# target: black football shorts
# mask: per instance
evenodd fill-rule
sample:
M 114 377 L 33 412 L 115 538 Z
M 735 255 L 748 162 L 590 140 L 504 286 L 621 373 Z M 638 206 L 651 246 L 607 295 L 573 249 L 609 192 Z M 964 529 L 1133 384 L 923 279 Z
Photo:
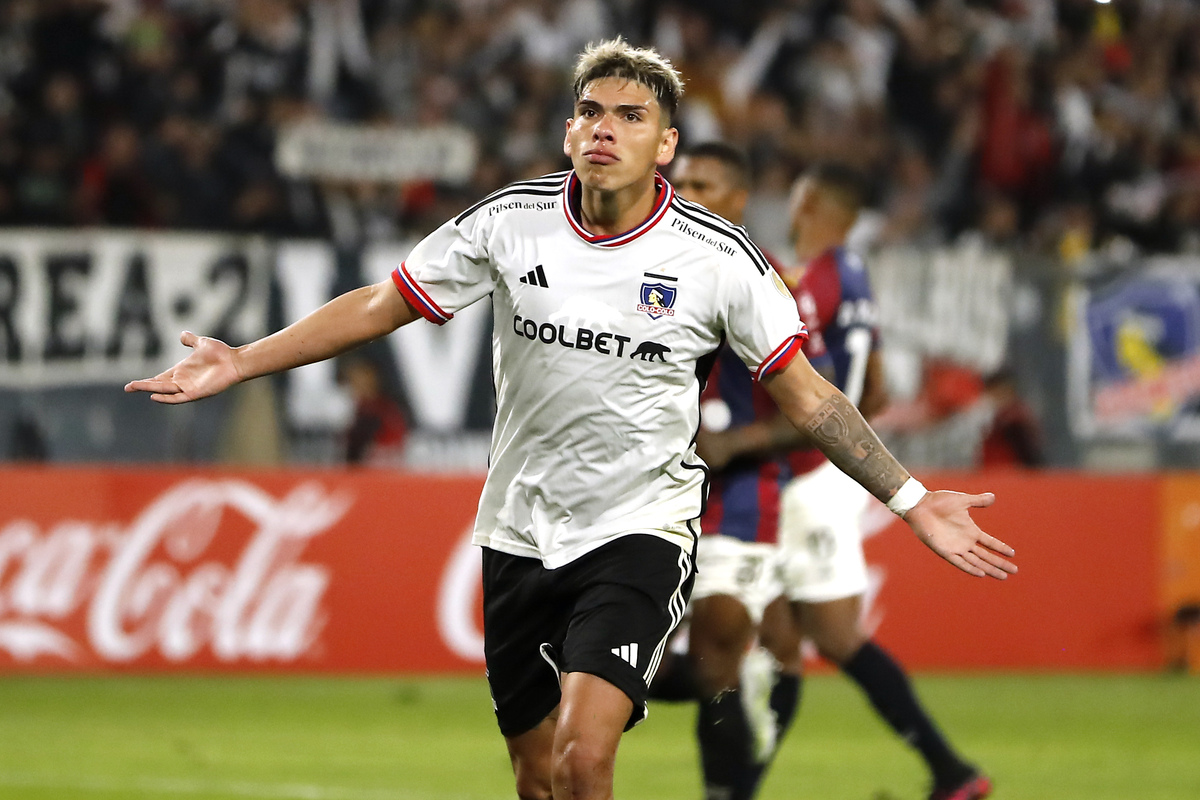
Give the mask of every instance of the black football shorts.
M 662 657 L 668 635 L 681 620 L 694 580 L 693 554 L 666 540 L 650 534 L 630 534 L 619 538 L 555 570 L 545 569 L 539 559 L 514 556 L 487 548 L 483 550 L 484 639 L 488 678 L 499 726 L 505 736 L 516 736 L 537 726 L 560 702 L 560 672 L 582 672 L 596 675 L 622 690 L 632 700 L 634 708 L 626 729 L 645 719 L 647 688 Z

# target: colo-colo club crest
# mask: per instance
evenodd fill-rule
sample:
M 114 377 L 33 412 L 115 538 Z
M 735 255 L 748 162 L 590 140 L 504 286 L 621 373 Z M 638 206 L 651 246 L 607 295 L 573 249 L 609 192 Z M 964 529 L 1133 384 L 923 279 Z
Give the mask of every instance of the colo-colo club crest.
M 637 311 L 646 313 L 653 319 L 658 319 L 664 316 L 674 316 L 674 305 L 677 293 L 676 287 L 667 285 L 666 281 L 675 282 L 676 278 L 645 273 L 645 277 L 653 279 L 642 283 L 640 291 L 640 301 Z

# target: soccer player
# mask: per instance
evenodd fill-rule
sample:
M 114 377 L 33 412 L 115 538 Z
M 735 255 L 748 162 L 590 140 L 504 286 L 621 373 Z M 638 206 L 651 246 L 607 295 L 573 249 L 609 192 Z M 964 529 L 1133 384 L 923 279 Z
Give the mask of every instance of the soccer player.
M 734 437 L 751 425 L 768 423 L 779 415 L 778 408 L 740 359 L 728 349 L 723 349 L 701 397 L 701 429 L 696 442 L 701 458 L 719 460 L 723 467 L 714 472 L 696 551 L 697 575 L 691 599 L 687 659 L 674 658 L 664 666 L 663 676 L 651 686 L 652 699 L 698 699 L 697 733 L 706 797 L 739 800 L 752 796 L 771 752 L 788 720 L 781 717 L 795 710 L 798 698 L 783 696 L 789 689 L 799 692 L 800 678 L 789 674 L 774 678 L 778 723 L 764 705 L 754 703 L 758 693 L 742 691 L 743 664 L 768 604 L 781 594 L 776 547 L 781 493 L 790 476 L 788 465 L 776 452 L 747 453 L 733 458 L 705 451 L 728 440 L 718 433 L 729 429 Z M 741 152 L 725 143 L 707 142 L 683 151 L 673 163 L 672 182 L 681 196 L 734 223 L 742 224 L 750 186 L 750 166 Z M 770 260 L 778 272 L 784 267 Z
M 923 757 L 932 777 L 931 800 L 974 800 L 990 794 L 991 781 L 953 751 L 919 702 L 902 667 L 870 638 L 862 623 L 862 601 L 868 585 L 860 519 L 869 497 L 821 454 L 810 449 L 793 452 L 790 460 L 794 477 L 785 490 L 782 502 L 780 540 L 785 553 L 785 581 L 797 629 L 814 642 L 821 656 L 833 662 L 862 689 L 878 714 Z M 854 172 L 833 163 L 813 167 L 796 182 L 791 203 L 791 226 L 797 263 L 806 265 L 796 293 L 805 318 L 821 341 L 813 343 L 828 353 L 836 372 L 834 381 L 868 418 L 881 411 L 887 401 L 878 351 L 877 311 L 865 264 L 844 245 L 864 200 L 861 180 Z M 784 637 L 774 649 L 792 656 L 790 671 L 798 675 L 798 637 Z
M 700 515 L 706 469 L 693 450 L 702 377 L 723 339 L 748 364 L 787 416 L 836 462 L 908 522 L 920 540 L 961 570 L 1000 579 L 1015 571 L 1010 547 L 977 529 L 968 510 L 993 503 L 993 496 L 927 491 L 889 454 L 846 398 L 813 370 L 799 349 L 806 334 L 790 294 L 777 288 L 772 272 L 743 231 L 677 200 L 674 190 L 658 173 L 674 156 L 678 133 L 670 124 L 682 93 L 681 77 L 657 52 L 633 48 L 619 39 L 587 47 L 575 67 L 573 117 L 567 121 L 564 146 L 573 170 L 511 185 L 471 207 L 424 239 L 386 281 L 348 292 L 279 332 L 239 348 L 186 332 L 181 339 L 194 352 L 161 375 L 127 385 L 163 403 L 181 403 L 217 393 L 238 382 L 331 357 L 422 318 L 441 325 L 462 308 L 490 295 L 494 313 L 493 351 L 497 408 L 489 468 L 475 524 L 474 541 L 483 547 L 485 654 L 491 692 L 521 798 L 611 799 L 615 757 L 621 733 L 644 718 L 646 689 L 691 591 L 696 518 Z
M 780 736 L 796 710 L 791 699 L 800 695 L 791 685 L 800 679 L 802 667 L 799 645 L 802 636 L 810 639 L 823 657 L 835 663 L 863 689 L 876 711 L 924 758 L 932 776 L 931 800 L 974 800 L 990 793 L 991 781 L 963 759 L 948 744 L 920 704 L 902 667 L 871 639 L 862 624 L 862 601 L 868 585 L 860 519 L 869 497 L 818 451 L 798 448 L 788 456 L 793 477 L 782 493 L 780 517 L 781 578 L 791 609 L 775 603 L 766 611 L 760 637 L 781 665 L 779 680 L 770 698 Z M 867 418 L 881 410 L 887 401 L 878 351 L 877 310 L 864 263 L 844 245 L 864 199 L 860 177 L 838 164 L 817 164 L 795 183 L 791 204 L 791 226 L 796 258 L 804 267 L 794 291 L 802 315 L 811 330 L 805 349 L 823 353 L 834 367 L 834 381 Z M 725 432 L 708 448 L 707 459 L 714 462 L 803 444 L 793 426 L 778 418 Z

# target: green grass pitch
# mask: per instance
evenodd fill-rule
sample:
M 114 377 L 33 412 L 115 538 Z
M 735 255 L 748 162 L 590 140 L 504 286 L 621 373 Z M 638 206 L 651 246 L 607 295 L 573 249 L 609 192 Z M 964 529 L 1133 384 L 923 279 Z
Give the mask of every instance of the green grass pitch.
M 131 677 L 8 677 L 0 680 L 0 798 L 106 800 L 152 798 L 218 800 L 500 800 L 514 797 L 507 757 L 493 721 L 485 684 L 478 679 Z M 1195 800 L 1200 797 L 1200 678 L 1182 676 L 1000 675 L 920 676 L 915 680 L 922 698 L 955 743 L 993 775 L 999 800 Z M 924 797 L 926 779 L 919 760 L 875 718 L 850 682 L 828 673 L 807 680 L 801 713 L 760 795 L 763 800 L 913 800 Z M 625 800 L 699 800 L 701 795 L 692 734 L 694 708 L 653 703 L 649 721 L 625 736 L 618 761 L 617 796 Z

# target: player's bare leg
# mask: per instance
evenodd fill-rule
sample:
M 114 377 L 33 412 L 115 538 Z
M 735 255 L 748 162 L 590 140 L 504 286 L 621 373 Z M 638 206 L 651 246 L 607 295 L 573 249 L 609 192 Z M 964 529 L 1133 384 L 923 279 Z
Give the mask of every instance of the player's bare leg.
M 553 741 L 551 770 L 554 800 L 610 800 L 613 796 L 613 780 L 615 760 L 620 738 L 633 710 L 633 703 L 626 694 L 608 681 L 587 673 L 564 673 L 562 683 L 563 698 Z
M 813 643 L 822 657 L 840 666 L 849 660 L 869 638 L 861 624 L 862 595 L 855 595 L 824 602 L 798 604 L 800 628 Z
M 575 672 L 562 675 L 563 698 L 558 708 L 532 730 L 506 739 L 513 767 L 518 797 L 526 800 L 612 800 L 615 758 L 620 737 L 632 712 L 632 703 L 624 692 L 601 678 L 585 673 Z
M 517 793 L 519 800 L 550 800 L 553 796 L 551 782 L 553 746 L 559 712 L 558 707 L 533 729 L 517 736 L 505 737 L 513 769 Z
M 697 730 L 706 796 L 736 800 L 748 800 L 757 782 L 754 737 L 739 688 L 742 661 L 756 634 L 756 626 L 745 606 L 731 595 L 718 594 L 694 600 L 689 639 L 689 653 L 701 693 Z
M 801 652 L 802 634 L 791 604 L 786 598 L 781 596 L 766 607 L 759 630 L 759 643 L 773 655 L 782 673 L 800 676 L 803 670 L 803 660 Z
M 689 642 L 689 653 L 695 672 L 695 677 L 704 698 L 708 699 L 738 686 L 741 660 L 756 633 L 755 626 L 745 606 L 731 595 L 714 595 L 693 600 Z

